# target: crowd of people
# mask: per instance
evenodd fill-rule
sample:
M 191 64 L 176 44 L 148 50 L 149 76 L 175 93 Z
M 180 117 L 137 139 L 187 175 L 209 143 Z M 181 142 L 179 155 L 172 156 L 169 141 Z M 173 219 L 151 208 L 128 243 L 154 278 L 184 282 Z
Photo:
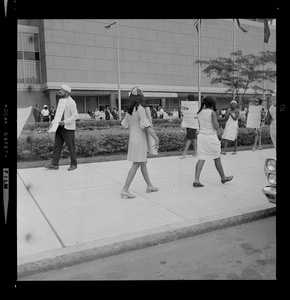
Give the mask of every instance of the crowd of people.
M 50 109 L 49 109 L 47 105 L 44 105 L 42 110 L 40 112 L 39 106 L 37 103 L 32 109 L 33 117 L 34 115 L 35 122 L 50 122 L 54 120 L 56 109 L 52 105 Z
M 119 120 L 119 113 L 117 108 L 114 106 L 112 110 L 108 105 L 103 109 L 99 110 L 99 108 L 93 109 L 88 110 L 87 113 L 91 118 L 97 120 L 97 121 L 102 120 Z M 56 109 L 52 105 L 49 109 L 47 105 L 44 105 L 41 111 L 37 103 L 32 110 L 35 122 L 49 122 L 53 121 L 55 115 Z M 165 117 L 170 117 L 175 116 L 179 118 L 182 118 L 181 108 L 176 109 L 168 110 L 163 109 L 162 106 L 150 106 L 151 115 L 152 119 L 158 119 L 158 118 L 162 119 Z M 121 109 L 121 118 L 125 117 L 126 110 Z
M 127 158 L 132 164 L 121 192 L 121 197 L 128 198 L 135 198 L 136 196 L 131 193 L 129 189 L 139 167 L 143 177 L 147 185 L 146 193 L 157 192 L 159 189 L 152 184 L 147 167 L 147 153 L 149 149 L 149 135 L 154 141 L 152 146 L 157 152 L 159 148 L 159 139 L 154 130 L 152 124 L 152 108 L 150 112 L 146 109 L 146 100 L 141 89 L 134 87 L 130 94 L 126 113 L 121 123 L 122 126 L 129 129 L 130 136 L 129 138 Z M 234 175 L 226 176 L 223 167 L 221 159 L 221 154 L 225 154 L 227 143 L 221 152 L 221 142 L 218 137 L 217 131 L 221 128 L 218 121 L 217 102 L 215 97 L 211 96 L 207 96 L 202 99 L 201 104 L 197 113 L 198 126 L 191 131 L 187 130 L 185 150 L 182 157 L 186 159 L 186 152 L 191 141 L 194 140 L 194 156 L 197 156 L 198 160 L 195 167 L 195 174 L 193 183 L 193 187 L 197 188 L 205 186 L 200 182 L 200 175 L 206 160 L 213 159 L 222 184 L 232 180 Z M 58 122 L 58 126 L 55 130 L 55 138 L 53 154 L 51 164 L 45 167 L 48 169 L 58 170 L 61 153 L 64 142 L 68 146 L 71 163 L 68 169 L 69 171 L 77 169 L 77 161 L 75 149 L 75 137 L 76 121 L 78 117 L 76 102 L 70 97 L 71 89 L 68 85 L 61 85 L 59 93 L 65 101 L 65 105 L 62 109 L 62 118 Z M 223 115 L 226 121 L 225 129 L 222 136 L 225 141 L 236 141 L 238 133 L 238 119 L 240 116 L 240 112 L 237 108 L 237 102 L 232 100 L 229 107 Z M 269 114 L 271 118 L 270 135 L 276 148 L 276 105 L 274 102 L 269 109 Z M 267 111 L 263 108 L 261 111 L 261 118 L 260 127 L 255 130 L 256 134 L 254 144 L 254 148 L 261 135 L 261 129 L 265 122 Z M 41 113 L 44 116 L 49 116 L 47 105 Z M 198 101 L 194 95 L 188 95 L 188 101 Z M 255 105 L 261 105 L 261 99 L 254 100 Z M 110 111 L 106 106 L 107 118 L 110 119 Z M 115 114 L 111 113 L 113 117 L 117 118 L 117 110 L 115 110 Z M 236 143 L 233 154 L 237 154 Z
M 116 107 L 115 107 L 111 110 L 109 106 L 105 106 L 107 107 L 105 109 L 100 111 L 97 107 L 95 110 L 89 110 L 88 113 L 92 119 L 94 119 L 98 121 L 101 120 L 111 120 L 109 119 L 118 120 L 119 118 L 119 113 Z M 121 115 L 125 113 L 123 112 L 125 111 L 121 110 Z
M 221 154 L 226 155 L 228 143 L 229 141 L 234 142 L 234 149 L 232 154 L 237 154 L 237 146 L 239 127 L 246 128 L 248 114 L 248 110 L 243 104 L 239 110 L 237 101 L 232 100 L 229 107 L 224 106 L 220 109 L 215 109 L 217 117 L 224 119 L 226 123 L 223 130 L 220 126 L 218 130 L 222 130 L 221 137 L 224 145 Z M 268 111 L 262 104 L 263 100 L 260 98 L 252 98 L 249 102 L 253 105 L 261 106 L 260 127 L 255 129 L 255 136 L 252 150 L 262 150 L 262 142 L 261 144 L 262 137 L 261 133 L 262 129 L 266 122 L 270 125 L 270 132 L 271 138 L 275 148 L 276 148 L 276 102 L 274 98 Z M 186 158 L 187 151 L 191 143 L 193 142 L 193 156 L 196 156 L 196 150 L 197 146 L 196 141 L 196 133 L 191 135 L 188 133 L 195 129 L 186 128 L 185 148 L 180 158 Z

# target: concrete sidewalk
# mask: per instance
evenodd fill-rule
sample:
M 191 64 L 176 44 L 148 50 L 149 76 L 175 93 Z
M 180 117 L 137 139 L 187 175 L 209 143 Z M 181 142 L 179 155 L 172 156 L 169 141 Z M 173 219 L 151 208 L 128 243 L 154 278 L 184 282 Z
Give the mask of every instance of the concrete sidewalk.
M 160 189 L 155 193 L 146 193 L 146 185 L 140 171 L 135 176 L 130 191 L 137 196 L 133 199 L 124 199 L 119 196 L 131 164 L 128 160 L 85 164 L 79 165 L 77 170 L 67 172 L 68 166 L 62 166 L 56 171 L 43 168 L 21 169 L 17 170 L 17 220 L 18 278 L 38 272 L 72 265 L 86 261 L 169 241 L 212 230 L 245 222 L 275 214 L 277 205 L 268 202 L 261 189 L 268 183 L 263 169 L 265 158 L 275 155 L 275 148 L 258 151 L 242 151 L 235 155 L 228 154 L 221 157 L 226 176 L 234 174 L 234 180 L 223 185 L 212 161 L 206 161 L 200 179 L 205 186 L 197 189 L 192 186 L 197 159 L 190 156 L 183 160 L 177 156 L 148 159 L 148 170 L 152 183 Z

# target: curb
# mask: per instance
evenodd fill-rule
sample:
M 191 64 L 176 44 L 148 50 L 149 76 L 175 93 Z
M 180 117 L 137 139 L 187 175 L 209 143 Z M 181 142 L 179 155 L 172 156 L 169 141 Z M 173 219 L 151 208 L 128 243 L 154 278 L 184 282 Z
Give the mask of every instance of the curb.
M 249 222 L 276 215 L 276 207 L 269 207 L 269 205 L 261 205 L 257 207 L 234 211 L 177 223 L 139 232 L 126 234 L 97 241 L 79 244 L 34 255 L 18 258 L 18 279 L 38 273 L 51 270 L 55 270 L 102 258 L 120 254 L 126 252 L 140 249 L 189 237 L 216 230 Z

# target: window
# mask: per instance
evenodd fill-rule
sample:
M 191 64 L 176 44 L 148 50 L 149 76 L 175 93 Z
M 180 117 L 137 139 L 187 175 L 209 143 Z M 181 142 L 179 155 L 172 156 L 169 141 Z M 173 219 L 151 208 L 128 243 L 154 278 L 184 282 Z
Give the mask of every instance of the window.
M 29 26 L 18 26 L 18 33 L 17 56 L 17 82 L 24 84 L 41 84 L 40 75 L 40 62 L 39 41 L 38 29 L 33 26 L 30 30 Z
M 72 97 L 76 102 L 78 113 L 88 113 L 89 110 L 92 110 L 95 111 L 97 107 L 99 110 L 103 110 L 108 104 L 109 106 L 109 96 L 86 96 L 72 95 Z M 57 95 L 57 104 L 60 97 L 61 96 Z

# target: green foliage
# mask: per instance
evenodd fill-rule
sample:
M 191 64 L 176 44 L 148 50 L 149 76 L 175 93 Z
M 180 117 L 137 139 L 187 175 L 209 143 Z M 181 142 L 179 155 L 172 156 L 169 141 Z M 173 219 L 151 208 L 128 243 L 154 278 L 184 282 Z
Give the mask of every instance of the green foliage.
M 226 92 L 231 93 L 235 93 L 238 97 L 242 90 L 243 95 L 250 88 L 256 90 L 273 92 L 271 89 L 263 89 L 261 85 L 264 79 L 266 81 L 268 80 L 273 82 L 276 78 L 276 71 L 271 68 L 264 68 L 268 64 L 276 64 L 276 52 L 267 51 L 258 53 L 259 55 L 250 54 L 244 55 L 241 50 L 238 51 L 232 52 L 230 57 L 218 57 L 217 59 L 207 60 L 197 60 L 196 63 L 200 63 L 204 68 L 203 72 L 209 77 L 212 77 L 211 82 L 212 85 L 221 84 L 228 88 Z
M 119 120 L 101 120 L 97 121 L 92 119 L 93 120 L 79 121 L 76 122 L 76 126 L 77 130 L 84 130 L 107 129 L 115 127 L 120 127 L 121 125 L 121 121 Z M 47 132 L 49 126 L 49 122 L 40 122 L 36 123 L 26 123 L 23 129 L 23 132 L 27 133 L 33 131 L 40 133 L 43 132 L 43 133 Z M 157 125 L 160 127 L 165 126 L 163 127 L 173 126 L 171 127 L 180 126 L 182 119 L 176 118 L 166 118 L 164 119 L 152 119 L 153 125 Z
M 253 144 L 255 137 L 255 130 L 252 128 L 239 128 L 238 139 L 237 137 L 238 142 L 238 146 L 246 146 L 253 145 Z M 261 143 L 265 145 L 266 144 L 272 144 L 272 142 L 270 134 L 270 130 L 268 125 L 266 125 L 262 127 L 261 138 Z M 234 142 L 232 141 L 228 141 L 228 147 L 232 147 L 234 146 Z M 218 134 L 220 135 L 218 136 L 221 141 L 222 147 L 224 146 L 224 140 L 221 138 L 222 134 Z
M 108 129 L 82 130 L 76 130 L 76 151 L 78 157 L 89 157 L 110 154 L 126 154 L 128 149 L 129 134 L 129 130 L 119 127 L 113 127 Z M 54 142 L 54 134 L 45 132 L 26 132 L 21 134 L 17 141 L 17 160 L 22 161 L 48 160 L 52 158 Z M 166 122 L 164 121 L 158 120 L 162 126 L 156 126 L 154 129 L 160 140 L 159 152 L 176 151 L 182 151 L 184 147 L 186 131 L 181 129 L 179 124 L 171 124 L 171 126 L 165 126 Z M 252 145 L 254 140 L 254 129 L 244 128 L 239 128 L 238 142 L 238 146 L 248 145 Z M 262 130 L 262 144 L 272 144 L 269 131 L 269 126 L 264 126 Z M 68 150 L 65 146 L 62 155 L 64 157 L 68 157 Z M 233 143 L 229 142 L 228 146 L 231 147 Z M 218 136 L 221 140 L 221 135 Z

